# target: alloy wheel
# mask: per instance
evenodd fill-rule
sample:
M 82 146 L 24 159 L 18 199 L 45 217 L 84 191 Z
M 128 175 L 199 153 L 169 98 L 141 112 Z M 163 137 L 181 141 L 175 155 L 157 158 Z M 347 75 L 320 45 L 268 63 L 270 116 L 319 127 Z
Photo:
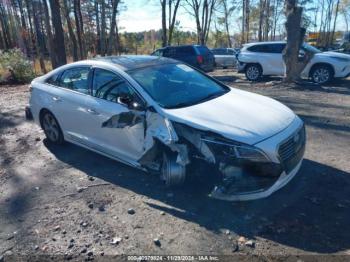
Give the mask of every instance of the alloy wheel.
M 253 81 L 257 80 L 260 76 L 260 71 L 258 67 L 256 66 L 249 66 L 246 71 L 246 75 L 248 79 Z
M 330 73 L 329 69 L 322 67 L 318 68 L 313 72 L 313 79 L 315 83 L 322 84 L 328 82 L 330 78 Z
M 53 115 L 46 113 L 43 118 L 42 123 L 44 131 L 48 139 L 53 142 L 57 142 L 59 139 L 59 127 L 57 122 Z

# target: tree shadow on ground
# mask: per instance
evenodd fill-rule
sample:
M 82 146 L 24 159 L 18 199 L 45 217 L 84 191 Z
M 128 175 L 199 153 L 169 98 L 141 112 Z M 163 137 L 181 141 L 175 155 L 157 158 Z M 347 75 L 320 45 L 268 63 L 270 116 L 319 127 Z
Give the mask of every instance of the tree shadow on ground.
M 350 230 L 350 203 L 347 199 L 350 194 L 350 173 L 310 160 L 305 160 L 299 173 L 287 186 L 266 199 L 244 202 L 228 202 L 220 201 L 209 198 L 207 189 L 198 182 L 190 181 L 184 187 L 170 190 L 165 188 L 156 175 L 150 175 L 71 144 L 68 144 L 64 147 L 54 146 L 45 142 L 46 147 L 60 160 L 85 173 L 149 198 L 144 201 L 152 208 L 163 211 L 173 216 L 199 225 L 213 232 L 219 232 L 223 229 L 228 229 L 237 234 L 255 238 L 260 237 L 272 240 L 278 243 L 308 251 L 323 253 L 342 251 L 350 248 L 350 240 L 347 235 Z M 170 191 L 174 194 L 171 198 L 168 194 Z

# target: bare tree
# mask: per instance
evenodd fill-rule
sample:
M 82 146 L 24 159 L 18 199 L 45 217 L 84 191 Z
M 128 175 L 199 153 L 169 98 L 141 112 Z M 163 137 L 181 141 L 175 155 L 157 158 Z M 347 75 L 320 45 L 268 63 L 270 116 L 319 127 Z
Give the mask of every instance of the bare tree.
M 204 45 L 207 41 L 211 22 L 215 6 L 217 1 L 215 0 L 186 0 L 187 3 L 190 8 L 190 12 L 189 13 L 195 17 L 196 26 L 197 30 L 197 35 L 198 41 L 197 39 L 198 44 L 200 44 Z
M 233 12 L 236 8 L 236 1 L 223 0 L 219 0 L 218 4 L 222 9 L 223 17 L 222 21 L 224 25 L 227 37 L 227 43 L 229 47 L 232 47 L 232 42 L 230 32 L 230 23 L 229 21 L 231 17 Z M 231 2 L 231 6 L 230 4 Z

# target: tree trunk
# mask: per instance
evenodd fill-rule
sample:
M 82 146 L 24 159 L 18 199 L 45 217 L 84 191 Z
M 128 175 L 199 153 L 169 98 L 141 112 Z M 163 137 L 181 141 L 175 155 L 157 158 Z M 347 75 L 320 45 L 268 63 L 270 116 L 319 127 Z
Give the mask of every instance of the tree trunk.
M 82 37 L 83 33 L 82 31 L 80 19 L 81 15 L 80 8 L 80 0 L 74 0 L 74 13 L 76 28 L 77 36 L 79 47 L 79 57 L 80 59 L 84 59 L 85 58 L 85 54 L 83 45 L 83 41 Z
M 241 44 L 244 44 L 245 42 L 245 18 L 246 0 L 242 0 L 242 23 L 241 38 Z
M 54 28 L 55 33 L 54 36 L 54 50 L 56 57 L 56 67 L 63 65 L 67 63 L 65 47 L 64 36 L 64 32 L 63 32 L 61 16 L 60 9 L 59 0 L 50 0 L 50 5 L 52 17 L 52 24 Z
M 70 7 L 68 7 L 68 5 L 67 0 L 63 0 L 64 12 L 67 23 L 68 30 L 69 36 L 72 42 L 73 48 L 72 49 L 73 59 L 74 61 L 78 61 L 78 47 L 76 38 L 73 30 L 72 23 L 70 17 Z
M 111 56 L 113 49 L 113 43 L 115 40 L 114 38 L 116 26 L 116 18 L 119 1 L 120 0 L 114 0 L 112 6 L 113 10 L 112 11 L 111 25 L 110 30 L 108 41 L 108 44 L 107 55 Z
M 173 36 L 173 33 L 176 21 L 176 17 L 178 9 L 180 2 L 180 0 L 176 0 L 175 7 L 174 5 L 174 10 L 172 15 L 171 22 L 169 24 L 169 32 L 168 41 L 168 45 L 171 45 Z M 169 14 L 169 19 L 170 17 L 170 12 Z M 169 4 L 170 6 L 170 3 Z M 171 8 L 170 9 L 171 11 Z
M 285 25 L 287 34 L 287 42 L 286 47 L 283 52 L 283 58 L 285 65 L 285 77 L 284 81 L 288 83 L 294 82 L 300 80 L 300 74 L 311 59 L 313 54 L 307 52 L 304 57 L 303 61 L 299 61 L 299 52 L 301 45 L 302 45 L 306 30 L 301 27 L 302 12 L 303 10 L 301 7 L 297 6 L 297 0 L 286 0 L 285 9 L 286 17 L 286 21 Z
M 24 12 L 22 0 L 18 0 L 18 5 L 21 17 L 22 36 L 24 41 L 25 49 L 25 54 L 30 55 L 30 47 L 28 39 L 28 35 L 27 26 L 25 19 L 25 14 Z
M 50 22 L 50 18 L 49 14 L 48 5 L 46 0 L 43 1 L 45 20 L 45 25 L 47 37 L 48 38 L 47 45 L 49 53 L 52 66 L 52 68 L 56 68 L 57 66 L 57 60 L 56 55 L 54 49 L 53 37 L 52 30 Z M 30 25 L 31 27 L 31 24 Z
M 34 2 L 34 0 L 32 3 L 34 23 L 34 26 L 36 34 L 36 42 L 35 46 L 37 57 L 39 57 L 40 68 L 41 68 L 42 73 L 46 74 L 47 72 L 44 61 L 44 52 L 42 44 L 42 40 L 43 36 L 41 30 L 40 31 L 39 14 L 39 8 L 37 8 L 37 5 L 41 3 L 37 2 Z
M 260 12 L 259 17 L 259 22 L 258 37 L 258 41 L 261 42 L 262 40 L 262 28 L 264 16 L 264 2 L 267 0 L 260 0 L 259 7 Z
M 101 54 L 103 56 L 105 56 L 106 52 L 106 30 L 106 21 L 105 4 L 105 0 L 102 0 L 101 7 L 101 40 L 100 38 Z
M 265 5 L 265 15 L 264 19 L 265 17 L 264 26 L 264 41 L 267 41 L 268 39 L 269 28 L 270 24 L 269 26 L 270 12 L 270 0 L 266 0 Z
M 250 2 L 249 0 L 245 0 L 246 4 L 245 2 L 245 30 L 246 34 L 245 38 L 245 42 L 249 42 L 250 23 Z
M 3 31 L 4 40 L 5 44 L 5 49 L 7 49 L 11 48 L 11 38 L 9 32 L 8 25 L 5 12 L 4 9 L 4 7 L 1 2 L 0 5 L 0 21 Z
M 331 41 L 331 44 L 333 44 L 335 31 L 337 19 L 338 15 L 339 9 L 340 0 L 338 0 L 336 6 L 334 21 L 333 28 L 330 41 Z
M 99 12 L 99 6 L 98 1 L 95 1 L 94 7 L 95 6 L 96 19 L 96 23 L 97 39 L 97 45 L 96 50 L 98 54 L 101 54 L 101 47 L 100 43 L 101 33 L 100 23 Z
M 166 19 L 166 0 L 159 0 L 161 1 L 162 17 L 162 47 L 168 46 L 167 45 L 167 36 Z

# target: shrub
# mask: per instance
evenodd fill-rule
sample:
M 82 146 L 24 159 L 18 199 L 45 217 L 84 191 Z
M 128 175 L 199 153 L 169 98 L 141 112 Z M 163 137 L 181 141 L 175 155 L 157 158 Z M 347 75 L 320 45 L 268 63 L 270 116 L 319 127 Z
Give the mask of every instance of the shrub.
M 12 49 L 5 51 L 0 51 L 0 81 L 9 82 L 23 83 L 27 83 L 31 81 L 35 76 L 33 69 L 33 65 L 31 61 L 27 60 L 24 54 L 18 49 Z

